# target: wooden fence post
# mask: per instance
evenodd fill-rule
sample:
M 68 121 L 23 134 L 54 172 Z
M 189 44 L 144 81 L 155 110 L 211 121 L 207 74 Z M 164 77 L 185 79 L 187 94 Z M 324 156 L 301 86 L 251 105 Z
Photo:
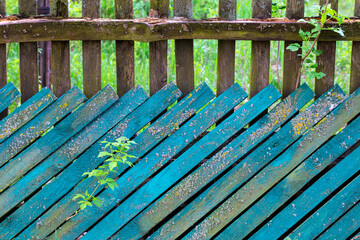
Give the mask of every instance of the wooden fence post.
M 0 44 L 0 88 L 4 87 L 7 83 L 7 59 L 6 48 L 6 44 Z M 0 13 L 2 17 L 5 17 L 6 15 L 6 0 L 0 0 Z M 5 117 L 7 116 L 8 110 L 9 109 L 7 109 L 0 113 L 0 120 Z
M 218 40 L 218 46 L 217 77 L 217 94 L 218 96 L 234 84 L 235 72 L 235 49 L 236 41 L 232 40 Z M 236 20 L 236 0 L 219 0 L 219 15 L 221 19 L 226 20 Z
M 294 52 L 286 49 L 290 44 L 297 43 L 302 44 L 302 42 L 297 42 L 285 41 L 284 48 L 284 52 L 283 75 L 283 86 L 282 97 L 285 98 L 289 95 L 298 87 L 297 83 L 297 79 L 301 65 L 301 57 L 297 54 L 301 54 L 301 50 Z M 287 0 L 286 11 L 286 17 L 289 19 L 299 19 L 304 17 L 304 0 Z
M 186 40 L 175 40 L 175 47 L 176 69 L 176 81 L 177 85 L 184 95 L 186 95 L 191 92 L 194 88 L 194 59 L 193 55 L 194 51 L 193 46 L 193 39 L 188 39 Z M 174 0 L 174 17 L 182 17 L 190 19 L 192 18 L 192 0 Z M 185 28 L 184 31 L 186 30 L 186 26 L 182 26 Z
M 150 92 L 151 96 L 167 84 L 167 54 L 168 44 L 167 39 L 163 41 L 157 41 L 149 43 L 149 75 L 150 82 L 149 84 Z M 169 0 L 150 0 L 150 12 L 148 16 L 158 18 L 166 18 L 168 14 L 169 8 Z
M 117 85 L 117 92 L 119 96 L 123 95 L 135 85 L 134 68 L 134 41 L 116 41 L 116 57 Z M 120 19 L 133 19 L 133 0 L 115 0 L 115 18 Z
M 350 93 L 352 93 L 357 89 L 360 87 L 360 42 L 355 40 L 352 44 L 351 66 L 350 81 Z M 359 17 L 360 17 L 360 0 L 355 0 L 354 16 Z
M 52 75 L 53 91 L 56 96 L 59 97 L 65 93 L 71 88 L 70 65 L 70 41 L 52 41 Z M 51 15 L 56 17 L 67 18 L 68 16 L 68 0 L 51 0 L 51 4 L 50 7 L 51 11 Z
M 251 65 L 250 88 L 250 97 L 254 96 L 269 84 L 269 78 L 270 56 L 270 41 L 252 41 L 251 58 Z M 253 6 L 252 14 L 253 18 L 265 19 L 271 17 L 272 4 L 272 0 L 252 0 L 252 8 Z
M 30 43 L 20 43 L 20 86 L 22 95 L 21 100 L 22 104 L 23 103 L 37 93 L 39 89 L 38 68 L 38 52 L 37 43 L 32 42 Z M 19 14 L 23 16 L 29 16 L 37 14 L 37 5 L 36 0 L 19 0 Z
M 90 41 L 86 40 L 88 41 L 83 41 L 83 83 L 84 93 L 87 98 L 94 96 L 97 92 L 101 90 L 101 41 Z M 82 5 L 83 17 L 94 18 L 100 18 L 100 0 L 83 0 Z
M 336 42 L 323 42 L 319 41 L 317 44 L 317 49 L 323 51 L 321 55 L 317 57 L 317 62 L 318 66 L 316 70 L 318 72 L 323 72 L 326 76 L 320 79 L 315 79 L 315 97 L 317 98 L 319 97 L 328 90 L 334 85 L 335 65 L 336 46 Z M 331 8 L 338 12 L 338 0 L 330 0 L 329 3 L 331 3 Z M 320 5 L 322 6 L 326 4 L 326 0 L 320 0 Z

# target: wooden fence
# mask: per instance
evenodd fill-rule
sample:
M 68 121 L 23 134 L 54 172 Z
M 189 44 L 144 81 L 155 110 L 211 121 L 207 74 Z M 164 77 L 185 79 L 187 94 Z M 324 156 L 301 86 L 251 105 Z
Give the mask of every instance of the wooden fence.
M 269 84 L 270 40 L 278 40 L 285 41 L 285 48 L 290 44 L 301 40 L 298 35 L 299 28 L 309 29 L 311 26 L 295 21 L 304 16 L 304 0 L 287 0 L 286 16 L 289 20 L 270 20 L 272 0 L 253 0 L 252 11 L 253 20 L 236 19 L 236 0 L 219 0 L 219 19 L 201 20 L 192 20 L 192 0 L 173 0 L 174 19 L 168 19 L 169 9 L 169 0 L 151 0 L 149 17 L 145 19 L 133 19 L 133 0 L 115 0 L 115 19 L 100 19 L 100 0 L 82 0 L 82 19 L 68 19 L 68 0 L 50 0 L 50 15 L 46 18 L 37 16 L 37 0 L 19 0 L 19 13 L 21 20 L 14 16 L 0 22 L 0 60 L 0 88 L 6 84 L 6 43 L 20 42 L 20 83 L 23 103 L 39 90 L 38 67 L 38 46 L 36 42 L 45 41 L 52 41 L 51 65 L 53 90 L 56 96 L 60 96 L 71 88 L 70 71 L 70 55 L 69 40 L 83 40 L 83 84 L 85 95 L 89 98 L 101 89 L 101 40 L 116 40 L 116 68 L 118 92 L 120 97 L 134 86 L 134 41 L 142 41 L 149 42 L 150 91 L 152 95 L 167 83 L 167 39 L 175 39 L 176 83 L 185 95 L 194 89 L 194 74 L 193 39 L 218 39 L 217 95 L 221 93 L 234 83 L 235 61 L 235 40 L 252 40 L 251 51 L 250 96 L 253 96 Z M 317 58 L 318 69 L 327 75 L 321 79 L 315 81 L 315 96 L 319 96 L 334 85 L 335 52 L 337 40 L 353 41 L 350 89 L 351 93 L 360 86 L 360 69 L 358 65 L 360 58 L 360 21 L 353 18 L 342 25 L 347 37 L 343 37 L 329 31 L 323 33 L 317 47 L 325 52 Z M 284 51 L 283 94 L 284 98 L 297 88 L 296 77 L 300 64 L 300 58 L 296 52 Z M 6 15 L 5 0 L 0 0 L 0 15 Z M 356 0 L 354 16 L 360 16 L 360 0 Z M 331 0 L 332 7 L 337 11 L 338 0 Z M 326 0 L 320 0 L 323 5 Z M 40 7 L 42 14 L 44 9 Z

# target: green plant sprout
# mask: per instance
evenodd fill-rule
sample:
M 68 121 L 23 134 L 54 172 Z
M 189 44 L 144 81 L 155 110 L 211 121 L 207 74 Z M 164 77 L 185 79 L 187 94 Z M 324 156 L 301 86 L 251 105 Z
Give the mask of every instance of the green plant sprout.
M 303 41 L 311 43 L 310 46 L 307 43 L 302 45 L 298 43 L 294 43 L 289 45 L 287 49 L 295 52 L 300 49 L 306 54 L 299 54 L 301 57 L 301 66 L 302 66 L 299 70 L 297 77 L 296 86 L 299 86 L 301 77 L 302 70 L 307 68 L 306 74 L 309 74 L 309 77 L 312 78 L 320 79 L 326 75 L 322 72 L 317 72 L 316 69 L 318 65 L 315 61 L 316 57 L 322 55 L 323 51 L 316 49 L 315 46 L 319 39 L 321 32 L 325 30 L 329 30 L 337 33 L 344 37 L 344 32 L 340 26 L 348 17 L 342 16 L 332 9 L 329 3 L 329 0 L 327 0 L 325 6 L 321 7 L 317 6 L 313 8 L 320 14 L 320 19 L 313 19 L 307 20 L 301 19 L 297 22 L 302 22 L 307 23 L 313 26 L 312 31 L 304 31 L 301 29 L 299 30 L 299 34 Z M 340 27 L 328 27 L 324 24 L 331 20 L 336 20 L 339 26 Z
M 114 179 L 109 177 L 109 174 L 112 172 L 116 173 L 120 163 L 129 165 L 130 166 L 134 166 L 128 159 L 137 157 L 127 154 L 127 153 L 131 145 L 136 143 L 134 141 L 130 141 L 125 137 L 120 137 L 114 142 L 102 141 L 101 143 L 105 144 L 104 151 L 102 151 L 98 154 L 98 158 L 106 157 L 107 158 L 103 164 L 90 172 L 86 172 L 82 175 L 88 178 L 94 177 L 97 179 L 98 183 L 94 190 L 90 194 L 86 190 L 84 194 L 76 194 L 73 198 L 73 200 L 82 199 L 78 202 L 80 205 L 80 210 L 84 210 L 88 206 L 92 207 L 94 203 L 94 206 L 101 207 L 102 200 L 94 196 L 96 192 L 100 186 L 105 185 L 113 190 L 118 187 L 117 183 Z M 76 211 L 75 215 L 78 213 Z

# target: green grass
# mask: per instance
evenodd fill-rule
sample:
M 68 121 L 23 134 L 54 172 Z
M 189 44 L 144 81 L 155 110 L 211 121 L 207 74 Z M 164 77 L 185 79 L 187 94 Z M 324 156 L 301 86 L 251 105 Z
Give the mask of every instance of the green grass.
M 217 40 L 194 40 L 195 82 L 196 86 L 205 81 L 214 90 L 216 90 L 216 82 Z M 238 83 L 248 92 L 249 86 L 249 81 L 251 46 L 251 41 L 236 41 L 236 55 L 235 78 Z M 337 47 L 336 58 L 335 81 L 340 84 L 343 89 L 348 93 L 349 85 L 351 50 L 351 42 L 338 42 Z M 142 85 L 148 92 L 149 72 L 149 48 L 148 43 L 135 42 L 135 79 L 136 83 Z M 109 84 L 116 89 L 116 76 L 115 69 L 116 61 L 114 41 L 102 41 L 102 85 Z M 270 82 L 278 88 L 278 76 L 282 79 L 283 46 L 283 42 L 272 41 L 271 46 Z M 82 54 L 81 41 L 71 41 L 71 73 L 72 85 L 82 88 Z M 193 18 L 198 19 L 209 18 L 218 16 L 218 1 L 214 0 L 193 0 Z M 12 81 L 19 87 L 19 52 L 17 43 L 8 44 L 8 57 L 7 61 L 8 71 L 8 81 Z M 175 81 L 175 64 L 174 41 L 169 40 L 168 57 L 168 81 Z M 149 10 L 150 3 L 149 0 L 134 0 L 134 16 L 138 17 L 146 17 Z M 238 1 L 237 8 L 237 18 L 251 18 L 251 0 Z M 101 17 L 106 18 L 114 18 L 114 1 L 110 0 L 101 0 Z M 352 16 L 354 8 L 354 0 L 339 1 L 339 13 L 348 16 Z M 70 9 L 70 17 L 81 17 L 81 1 L 77 1 L 71 0 Z M 6 2 L 8 15 L 18 13 L 17 0 L 9 0 Z M 302 79 L 306 82 L 313 88 L 313 79 Z M 171 0 L 169 17 L 173 17 L 172 0 Z M 306 16 L 314 15 L 309 11 L 309 7 L 306 7 Z M 311 0 L 307 6 L 311 6 L 319 2 Z M 280 44 L 280 50 L 278 53 L 278 44 Z M 279 56 L 279 64 L 277 59 Z

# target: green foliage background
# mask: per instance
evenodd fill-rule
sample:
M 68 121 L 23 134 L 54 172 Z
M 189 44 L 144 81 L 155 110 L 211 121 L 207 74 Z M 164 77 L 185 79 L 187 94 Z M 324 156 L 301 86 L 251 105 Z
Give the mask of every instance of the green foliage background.
M 195 78 L 195 82 L 196 86 L 205 81 L 213 90 L 216 90 L 216 84 L 217 40 L 194 40 Z M 236 41 L 236 60 L 235 79 L 246 91 L 249 87 L 251 41 Z M 351 42 L 337 42 L 335 80 L 348 93 L 349 85 L 351 50 Z M 149 73 L 149 60 L 148 62 L 149 50 L 148 43 L 135 42 L 135 77 L 136 83 L 141 85 L 148 91 Z M 102 41 L 102 78 L 103 86 L 108 83 L 116 90 L 116 79 L 115 66 L 116 62 L 114 41 Z M 71 71 L 72 85 L 77 86 L 82 90 L 82 50 L 80 41 L 73 41 L 71 44 Z M 274 86 L 278 87 L 278 76 L 282 79 L 283 42 L 272 41 L 271 46 L 271 60 L 270 81 Z M 218 0 L 193 0 L 193 15 L 195 19 L 209 18 L 218 16 Z M 8 70 L 8 81 L 13 81 L 18 87 L 19 83 L 19 52 L 17 43 L 8 44 L 8 58 L 7 62 Z M 175 64 L 174 41 L 169 40 L 168 57 L 168 81 L 175 81 Z M 134 16 L 137 18 L 146 17 L 149 10 L 150 0 L 134 0 Z M 251 0 L 239 0 L 237 4 L 237 18 L 251 18 Z M 114 18 L 114 0 L 101 0 L 101 18 Z M 354 0 L 339 1 L 339 13 L 346 16 L 353 16 L 354 8 Z M 70 0 L 70 17 L 81 17 L 81 0 Z M 17 0 L 6 0 L 7 15 L 18 13 L 18 9 Z M 306 16 L 312 16 L 309 7 L 319 2 L 311 0 L 306 4 Z M 305 81 L 313 88 L 313 79 L 306 79 Z M 173 0 L 170 0 L 170 13 L 169 17 L 172 17 L 172 10 Z M 279 3 L 284 1 L 278 0 Z M 272 13 L 278 15 L 279 13 Z M 278 46 L 280 50 L 278 53 Z

